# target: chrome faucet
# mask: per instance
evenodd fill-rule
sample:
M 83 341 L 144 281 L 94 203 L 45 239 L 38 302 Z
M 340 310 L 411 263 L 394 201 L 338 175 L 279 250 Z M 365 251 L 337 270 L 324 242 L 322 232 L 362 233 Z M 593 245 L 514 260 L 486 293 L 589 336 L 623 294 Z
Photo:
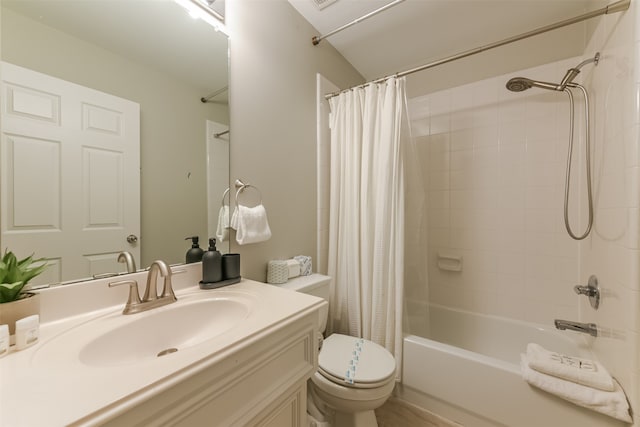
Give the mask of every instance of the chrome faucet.
M 565 330 L 567 329 L 584 333 L 586 333 L 592 336 L 597 337 L 598 334 L 597 329 L 597 325 L 593 323 L 581 323 L 572 321 L 557 319 L 554 322 L 557 329 L 561 330 Z
M 117 260 L 120 263 L 125 263 L 127 269 L 127 273 L 133 273 L 137 271 L 136 266 L 135 260 L 133 256 L 130 252 L 126 251 L 124 251 L 119 253 Z
M 130 285 L 129 296 L 122 313 L 126 315 L 138 313 L 169 304 L 177 301 L 172 285 L 171 277 L 172 275 L 171 268 L 166 265 L 166 263 L 160 260 L 156 260 L 151 264 L 147 278 L 146 288 L 142 300 L 140 300 L 137 281 L 133 280 L 128 280 L 109 283 L 109 287 L 124 285 Z M 157 293 L 157 282 L 158 272 L 164 279 L 163 288 L 160 297 Z

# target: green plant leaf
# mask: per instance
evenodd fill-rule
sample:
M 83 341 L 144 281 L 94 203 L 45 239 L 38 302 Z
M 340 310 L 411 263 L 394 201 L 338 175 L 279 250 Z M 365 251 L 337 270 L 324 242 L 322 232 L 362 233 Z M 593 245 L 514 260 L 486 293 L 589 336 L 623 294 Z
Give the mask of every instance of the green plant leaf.
M 47 263 L 42 265 L 23 271 L 22 276 L 20 279 L 25 285 L 33 278 L 38 275 L 44 271 L 44 269 L 48 267 Z
M 2 286 L 0 298 L 0 303 L 10 301 L 17 299 L 19 293 L 24 286 L 32 279 L 43 272 L 47 266 L 45 258 L 35 259 L 33 254 L 19 261 L 10 250 L 6 250 L 0 263 L 0 286 Z M 36 266 L 32 264 L 45 262 L 46 263 Z
M 20 292 L 24 286 L 23 282 L 19 281 L 14 283 L 4 283 L 0 284 L 0 303 L 4 303 L 13 301 L 17 299 Z
M 6 263 L 3 262 L 5 261 L 0 261 L 0 283 L 4 283 L 6 282 L 5 278 L 7 274 L 7 267 Z

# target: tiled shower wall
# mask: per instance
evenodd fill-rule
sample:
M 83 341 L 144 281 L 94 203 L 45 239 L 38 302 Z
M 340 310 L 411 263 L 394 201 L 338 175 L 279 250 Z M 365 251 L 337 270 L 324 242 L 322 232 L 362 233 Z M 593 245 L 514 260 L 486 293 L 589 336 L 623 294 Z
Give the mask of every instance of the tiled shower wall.
M 558 317 L 578 318 L 578 300 L 572 289 L 579 279 L 579 244 L 568 237 L 563 224 L 564 173 L 569 129 L 569 104 L 566 94 L 537 89 L 516 93 L 507 91 L 504 84 L 514 75 L 504 75 L 410 100 L 412 127 L 423 174 L 423 182 L 427 198 L 428 294 L 432 303 L 483 313 L 548 324 Z M 518 74 L 539 80 L 558 81 L 567 69 L 581 61 L 572 59 L 523 71 Z M 574 229 L 583 230 L 578 213 L 583 201 L 578 182 L 583 175 L 579 159 L 575 164 L 572 189 L 571 218 Z M 574 158 L 583 159 L 583 131 L 577 127 Z M 457 267 L 445 257 L 461 258 L 461 271 L 450 271 L 446 266 Z M 412 316 L 411 325 L 420 328 Z

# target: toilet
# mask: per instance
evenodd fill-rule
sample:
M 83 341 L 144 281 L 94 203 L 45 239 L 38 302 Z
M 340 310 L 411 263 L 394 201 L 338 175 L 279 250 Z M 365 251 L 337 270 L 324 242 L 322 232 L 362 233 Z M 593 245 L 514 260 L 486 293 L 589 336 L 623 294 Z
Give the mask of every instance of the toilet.
M 368 427 L 377 426 L 374 410 L 383 404 L 390 396 L 394 388 L 396 363 L 394 357 L 383 347 L 365 339 L 339 334 L 333 334 L 323 340 L 318 359 L 318 369 L 308 383 L 310 423 L 310 427 Z M 320 274 L 312 274 L 291 279 L 286 283 L 278 286 L 323 298 L 328 301 L 331 278 Z M 320 332 L 325 332 L 328 314 L 328 308 L 322 315 Z

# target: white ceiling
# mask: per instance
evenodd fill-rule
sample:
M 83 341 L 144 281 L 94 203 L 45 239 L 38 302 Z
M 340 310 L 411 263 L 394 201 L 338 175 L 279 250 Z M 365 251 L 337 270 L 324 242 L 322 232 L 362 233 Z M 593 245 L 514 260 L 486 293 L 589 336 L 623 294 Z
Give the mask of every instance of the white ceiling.
M 320 43 L 329 42 L 368 80 L 388 75 L 513 36 L 605 6 L 607 1 L 579 0 L 407 0 L 326 39 Z M 315 28 L 319 34 L 325 34 L 392 1 L 388 0 L 339 0 L 320 11 L 313 0 L 288 0 Z M 541 60 L 546 60 L 543 50 L 548 49 L 548 37 L 536 36 L 524 46 L 531 51 L 537 51 Z M 571 38 L 573 44 L 581 44 L 577 48 L 584 48 L 586 36 L 585 26 L 573 26 L 573 29 L 555 31 L 573 31 L 571 36 L 556 38 L 555 43 L 563 39 Z M 522 61 L 522 68 L 532 64 Z

